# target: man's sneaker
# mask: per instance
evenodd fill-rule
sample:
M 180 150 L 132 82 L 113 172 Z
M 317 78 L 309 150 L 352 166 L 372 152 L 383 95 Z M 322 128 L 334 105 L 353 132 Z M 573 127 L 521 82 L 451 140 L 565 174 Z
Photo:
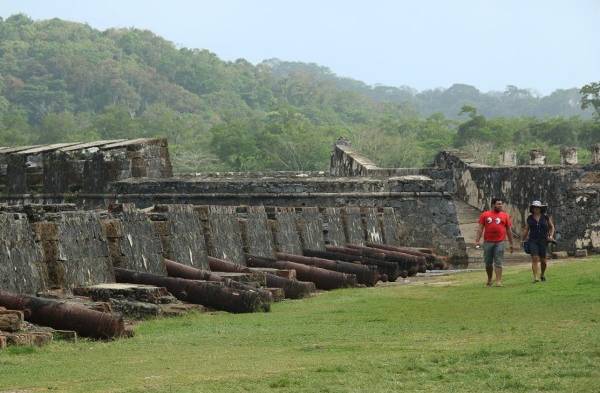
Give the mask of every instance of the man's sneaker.
M 540 282 L 540 280 L 538 279 L 534 279 L 533 282 L 534 284 Z
M 541 276 L 541 281 L 543 282 L 547 281 L 546 280 L 545 276 Z

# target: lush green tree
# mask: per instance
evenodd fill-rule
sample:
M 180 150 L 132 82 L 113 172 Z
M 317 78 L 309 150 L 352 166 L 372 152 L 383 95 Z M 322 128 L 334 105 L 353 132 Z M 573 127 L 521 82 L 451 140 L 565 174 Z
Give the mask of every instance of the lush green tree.
M 593 82 L 583 86 L 580 90 L 582 96 L 581 101 L 581 109 L 593 108 L 596 114 L 596 118 L 600 120 L 600 82 Z
M 470 105 L 464 105 L 459 113 L 461 115 L 466 114 L 469 119 L 459 125 L 457 131 L 457 136 L 455 141 L 455 145 L 460 147 L 466 145 L 466 144 L 475 140 L 488 141 L 492 138 L 491 131 L 487 125 L 487 121 L 485 117 L 477 112 L 476 108 Z

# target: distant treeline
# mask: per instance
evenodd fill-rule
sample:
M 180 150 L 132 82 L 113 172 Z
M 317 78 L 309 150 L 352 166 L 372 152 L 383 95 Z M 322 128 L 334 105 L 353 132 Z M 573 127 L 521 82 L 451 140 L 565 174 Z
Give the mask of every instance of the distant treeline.
M 548 149 L 551 159 L 556 160 L 558 146 L 564 144 L 585 146 L 600 139 L 599 123 L 591 118 L 591 110 L 581 111 L 579 89 L 558 90 L 548 96 L 538 97 L 529 91 L 510 86 L 503 92 L 482 93 L 472 86 L 456 84 L 449 88 L 418 92 L 407 87 L 371 86 L 355 80 L 338 77 L 326 68 L 311 64 L 270 60 L 254 65 L 242 59 L 227 63 L 207 50 L 180 48 L 149 31 L 133 29 L 96 30 L 86 25 L 55 19 L 35 22 L 23 14 L 0 20 L 0 146 L 162 135 L 168 137 L 172 147 L 176 169 L 182 171 L 283 169 L 288 171 L 326 168 L 331 145 L 338 136 L 348 137 L 356 146 L 387 167 L 425 165 L 439 149 L 454 146 L 470 150 L 483 160 L 493 162 L 499 151 L 510 146 L 523 154 L 531 146 L 542 146 Z

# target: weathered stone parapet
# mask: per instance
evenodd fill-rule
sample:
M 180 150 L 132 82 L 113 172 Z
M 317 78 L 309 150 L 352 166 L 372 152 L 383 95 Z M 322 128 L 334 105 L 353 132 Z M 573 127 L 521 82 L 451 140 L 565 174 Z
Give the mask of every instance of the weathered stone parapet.
M 373 162 L 356 151 L 351 146 L 349 140 L 344 139 L 337 141 L 331 156 L 330 171 L 330 176 L 343 177 L 365 177 L 383 179 L 392 177 L 409 176 L 426 176 L 430 177 L 434 180 L 433 185 L 437 191 L 454 192 L 453 184 L 450 180 L 452 175 L 448 172 L 442 171 L 438 168 L 385 168 L 379 167 Z
M 396 191 L 413 192 L 423 192 L 430 191 L 434 190 L 434 183 L 432 179 L 426 176 L 416 175 L 410 175 L 408 176 L 402 176 L 390 177 L 388 180 L 389 187 L 392 192 Z
M 503 166 L 516 166 L 517 164 L 517 155 L 515 151 L 511 150 L 506 150 L 501 154 L 500 161 L 500 165 Z
M 22 194 L 41 193 L 50 194 L 88 192 L 102 192 L 110 182 L 131 177 L 146 177 L 161 178 L 173 176 L 166 138 L 156 138 L 157 139 L 108 140 L 85 143 L 65 143 L 17 148 L 0 148 L 0 192 L 7 194 Z
M 237 218 L 237 210 L 236 206 L 219 206 L 211 205 L 209 206 L 200 206 L 195 208 L 200 213 L 200 218 L 203 224 L 204 232 L 208 234 L 206 238 L 206 243 L 209 256 L 233 262 L 241 265 L 245 265 L 245 261 L 241 228 L 240 224 Z
M 578 163 L 577 148 L 573 147 L 561 147 L 560 152 L 560 157 L 561 165 L 577 165 Z
M 546 165 L 546 157 L 543 151 L 538 149 L 533 149 L 530 151 L 530 155 L 529 164 L 532 165 Z
M 250 179 L 264 179 L 277 178 L 275 179 L 314 178 L 325 177 L 329 176 L 327 171 L 252 171 L 248 172 L 202 172 L 183 174 L 176 176 L 181 179 L 194 180 L 199 180 L 203 179 L 208 181 L 219 180 L 225 181 L 229 180 Z
M 549 205 L 549 212 L 554 218 L 557 228 L 559 249 L 572 251 L 583 246 L 593 250 L 597 249 L 600 242 L 598 235 L 598 217 L 600 217 L 600 175 L 590 166 L 568 165 L 564 166 L 535 166 L 527 165 L 512 167 L 495 167 L 476 165 L 464 155 L 450 152 L 442 152 L 436 158 L 436 163 L 444 169 L 452 169 L 454 182 L 456 183 L 456 197 L 481 210 L 489 208 L 491 197 L 502 197 L 505 202 L 505 209 L 513 218 L 514 227 L 519 229 L 523 226 L 528 213 L 529 204 L 534 200 L 541 200 Z
M 21 293 L 34 293 L 50 286 L 68 290 L 80 286 L 114 282 L 113 266 L 165 275 L 164 255 L 168 255 L 178 262 L 191 266 L 204 267 L 206 254 L 241 264 L 247 262 L 244 253 L 272 257 L 276 251 L 301 254 L 303 249 L 323 250 L 326 245 L 363 244 L 370 242 L 394 245 L 410 245 L 434 248 L 455 263 L 466 263 L 465 247 L 461 243 L 452 200 L 443 194 L 424 196 L 414 194 L 406 199 L 380 199 L 381 205 L 365 199 L 352 203 L 361 206 L 327 207 L 307 206 L 306 200 L 301 207 L 263 206 L 219 206 L 160 205 L 150 209 L 137 209 L 130 205 L 112 205 L 109 211 L 76 211 L 62 210 L 73 206 L 63 205 L 25 208 L 33 222 L 24 213 L 0 212 L 0 286 Z M 323 206 L 318 199 L 311 200 Z
M 368 171 L 371 169 L 376 169 L 377 165 L 367 158 L 361 155 L 353 149 L 347 140 L 342 141 L 338 140 L 334 146 L 334 149 L 331 156 L 330 169 L 330 176 L 368 176 Z
M 202 195 L 216 197 L 221 196 L 225 197 L 238 195 L 242 197 L 258 195 L 276 195 L 280 196 L 310 194 L 355 194 L 395 192 L 446 192 L 445 187 L 439 187 L 437 182 L 427 176 L 419 175 L 406 175 L 386 178 L 358 177 L 337 178 L 333 177 L 277 178 L 268 177 L 264 178 L 232 179 L 225 180 L 221 179 L 207 178 L 201 180 L 185 178 L 157 179 L 129 179 L 113 183 L 109 191 L 119 197 L 126 194 L 166 196 L 166 195 L 197 196 L 200 200 Z M 451 180 L 451 172 L 447 172 L 445 181 Z

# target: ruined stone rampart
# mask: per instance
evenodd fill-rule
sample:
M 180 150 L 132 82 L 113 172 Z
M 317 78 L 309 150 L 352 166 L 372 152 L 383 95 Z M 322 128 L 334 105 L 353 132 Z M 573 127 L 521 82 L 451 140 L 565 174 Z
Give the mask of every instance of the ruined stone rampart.
M 115 282 L 114 266 L 166 276 L 164 257 L 189 266 L 208 268 L 206 256 L 222 258 L 242 265 L 246 264 L 246 253 L 259 256 L 273 257 L 275 252 L 287 252 L 301 255 L 303 249 L 324 250 L 326 245 L 364 244 L 370 242 L 389 244 L 406 244 L 394 209 L 389 207 L 337 207 L 221 206 L 159 205 L 149 209 L 137 209 L 132 205 L 111 205 L 110 210 L 84 211 L 75 210 L 75 205 L 22 205 L 2 208 L 0 212 L 0 229 L 2 233 L 0 253 L 0 288 L 30 294 L 57 287 L 69 290 L 79 286 Z
M 454 183 L 452 180 L 451 172 L 432 167 L 416 168 L 382 168 L 360 154 L 350 146 L 349 142 L 345 141 L 341 144 L 339 140 L 334 147 L 331 157 L 330 168 L 330 175 L 340 177 L 355 177 L 384 178 L 402 177 L 407 178 L 413 176 L 424 176 L 430 178 L 432 183 L 436 190 L 443 191 L 447 193 L 451 193 L 455 192 Z
M 297 249 L 306 245 L 321 249 L 324 243 L 318 239 L 313 239 L 305 229 L 311 226 L 332 227 L 326 234 L 325 240 L 339 245 L 342 233 L 340 223 L 352 222 L 352 226 L 345 226 L 343 235 L 350 241 L 379 241 L 387 235 L 374 229 L 374 221 L 365 214 L 366 209 L 379 212 L 386 208 L 394 214 L 395 229 L 388 226 L 388 233 L 397 235 L 403 245 L 429 247 L 457 262 L 466 259 L 465 246 L 459 232 L 455 209 L 450 194 L 448 175 L 428 169 L 394 169 L 378 168 L 360 158 L 346 170 L 340 169 L 337 173 L 347 173 L 347 177 L 335 177 L 323 172 L 265 172 L 243 173 L 236 172 L 202 173 L 172 177 L 166 141 L 162 139 L 127 141 L 102 141 L 84 144 L 76 143 L 0 150 L 0 164 L 5 163 L 1 178 L 6 186 L 1 198 L 6 202 L 19 204 L 36 203 L 74 203 L 83 209 L 106 208 L 113 204 L 133 204 L 139 208 L 150 208 L 157 205 L 248 206 L 258 209 L 264 206 L 275 206 L 279 208 L 318 207 L 320 216 L 301 211 L 303 222 L 295 223 L 299 244 L 296 244 L 295 235 L 289 234 L 290 244 L 283 244 L 286 234 L 274 236 L 273 243 L 289 249 Z M 241 235 L 251 244 L 250 250 L 267 254 L 270 245 L 264 242 L 266 233 L 247 233 L 262 214 L 246 210 L 244 220 L 234 222 L 227 215 L 218 213 L 216 207 L 204 215 L 196 208 L 206 241 L 195 248 L 186 248 L 184 243 L 193 242 L 185 236 L 170 238 L 169 232 L 191 233 L 199 224 L 195 221 L 184 222 L 176 211 L 163 212 L 155 211 L 151 221 L 161 243 L 162 257 L 187 260 L 196 267 L 206 265 L 203 247 L 217 256 L 229 255 L 234 260 L 241 263 L 244 249 L 239 247 L 240 239 L 229 238 L 232 228 L 242 227 Z M 146 226 L 145 222 L 126 219 L 127 215 L 116 217 L 114 212 L 108 216 L 117 221 L 106 230 L 110 254 L 115 266 L 132 267 L 160 273 L 159 264 L 149 254 L 128 240 L 128 233 L 144 229 L 132 229 L 137 225 Z M 208 234 L 222 230 L 224 235 L 211 243 Z M 358 215 L 347 213 L 353 206 L 358 208 Z M 325 208 L 335 209 L 328 214 L 322 214 Z M 157 253 L 158 247 L 152 246 L 152 256 Z M 346 152 L 341 155 L 349 160 L 352 156 Z M 372 228 L 363 231 L 364 224 Z M 194 234 L 196 241 L 203 236 Z M 129 220 L 134 227 L 128 230 Z
M 336 207 L 393 208 L 399 226 L 403 228 L 398 232 L 404 234 L 402 239 L 405 245 L 434 248 L 439 254 L 452 256 L 457 262 L 465 257 L 465 246 L 459 231 L 455 208 L 450 194 L 437 188 L 433 180 L 425 176 L 398 176 L 385 179 L 364 177 L 344 178 L 321 177 L 313 178 L 260 178 L 238 179 L 221 178 L 183 179 L 129 179 L 113 183 L 111 198 L 120 203 L 134 203 L 142 208 L 156 204 L 185 204 L 237 206 L 241 205 L 295 207 L 301 206 Z
M 559 236 L 558 245 L 560 249 L 571 251 L 584 247 L 592 251 L 600 251 L 600 168 L 599 164 L 589 165 L 530 165 L 493 167 L 477 164 L 468 156 L 456 151 L 446 151 L 438 154 L 435 160 L 435 166 L 443 170 L 451 170 L 456 189 L 455 196 L 480 209 L 489 208 L 491 198 L 496 196 L 505 199 L 506 209 L 513 218 L 516 229 L 520 230 L 528 214 L 528 206 L 534 200 L 541 200 L 549 205 L 549 212 L 554 218 Z
M 127 178 L 147 177 L 160 178 L 173 176 L 166 138 L 158 139 L 111 140 L 84 143 L 69 143 L 11 148 L 0 148 L 0 195 L 5 202 L 20 203 L 34 202 L 53 203 L 64 202 L 70 198 L 80 202 L 79 194 L 88 194 L 103 193 L 111 182 Z M 88 200 L 94 201 L 94 197 Z

